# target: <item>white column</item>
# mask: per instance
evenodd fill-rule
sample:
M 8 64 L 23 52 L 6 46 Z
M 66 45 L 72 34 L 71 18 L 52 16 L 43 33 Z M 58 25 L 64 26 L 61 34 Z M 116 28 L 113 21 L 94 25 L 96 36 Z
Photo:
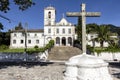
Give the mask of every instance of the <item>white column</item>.
M 72 47 L 74 43 L 74 38 L 72 37 L 71 36 L 72 40 Z
M 60 45 L 59 46 L 63 45 L 62 44 L 62 38 L 60 38 Z
M 70 46 L 68 44 L 68 37 L 64 37 L 66 38 L 66 46 Z

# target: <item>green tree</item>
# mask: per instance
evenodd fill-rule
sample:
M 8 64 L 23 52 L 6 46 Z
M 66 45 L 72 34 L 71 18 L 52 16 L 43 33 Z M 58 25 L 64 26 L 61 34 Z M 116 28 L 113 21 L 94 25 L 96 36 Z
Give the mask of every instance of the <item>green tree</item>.
M 17 5 L 18 5 L 19 9 L 23 11 L 27 9 L 33 5 L 36 4 L 31 0 L 13 0 L 14 4 Z M 0 11 L 5 12 L 5 13 L 10 10 L 10 6 L 9 8 L 11 2 L 10 1 L 12 0 L 0 0 Z
M 3 37 L 3 42 L 1 42 L 5 45 L 10 45 L 10 31 L 6 32 L 4 32 L 4 37 L 3 35 L 4 39 Z
M 110 29 L 111 28 L 105 25 L 101 25 L 97 27 L 93 27 L 92 30 L 93 31 L 97 33 L 97 38 L 94 39 L 95 41 L 100 42 L 100 46 L 103 47 L 103 43 L 106 42 L 110 42 L 111 41 L 110 32 L 111 34 Z
M 24 29 L 21 22 L 18 24 L 19 25 L 15 27 L 15 30 L 19 30 Z
M 75 29 L 77 34 L 77 39 L 80 43 L 81 45 L 82 43 L 82 18 L 80 17 L 78 17 L 78 23 Z
M 2 43 L 3 37 L 2 39 L 3 35 L 1 31 L 2 29 L 3 31 L 3 26 L 1 22 L 0 25 L 0 46 Z
M 1 31 L 0 33 L 0 44 L 1 46 L 3 39 L 3 35 Z
M 3 26 L 1 22 L 0 25 L 0 31 L 3 30 Z
M 94 28 L 100 26 L 95 23 L 90 23 L 92 24 L 87 24 L 86 27 L 86 32 L 87 34 L 91 33 L 95 33 L 96 31 L 95 32 Z

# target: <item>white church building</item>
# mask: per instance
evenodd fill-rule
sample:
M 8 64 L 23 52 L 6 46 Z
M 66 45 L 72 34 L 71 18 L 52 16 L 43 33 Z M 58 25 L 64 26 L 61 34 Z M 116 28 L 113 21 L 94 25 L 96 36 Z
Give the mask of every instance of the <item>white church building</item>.
M 56 22 L 56 11 L 54 7 L 48 6 L 50 7 L 46 7 L 44 10 L 44 29 L 28 30 L 27 31 L 27 38 L 26 43 L 28 48 L 31 48 L 37 45 L 38 47 L 42 47 L 46 45 L 50 40 L 54 40 L 55 44 L 55 46 L 73 46 L 73 42 L 75 38 L 75 26 L 71 23 L 68 22 L 64 17 L 63 15 L 62 20 L 61 18 L 60 22 Z M 11 34 L 11 38 L 10 47 L 13 48 L 24 48 L 25 46 L 25 33 L 24 35 L 25 30 L 12 30 Z
M 27 46 L 28 48 L 32 48 L 36 46 L 40 47 L 44 47 L 50 40 L 54 40 L 55 47 L 56 46 L 73 46 L 74 42 L 74 40 L 78 39 L 77 38 L 77 35 L 75 33 L 75 26 L 71 23 L 68 22 L 64 17 L 64 15 L 59 22 L 56 22 L 56 11 L 54 7 L 49 6 L 44 9 L 44 29 L 37 29 L 27 30 L 27 36 L 26 41 L 25 40 L 25 30 L 12 30 L 11 35 L 10 44 L 10 48 L 25 48 L 25 42 L 26 42 Z M 87 45 L 98 47 L 100 47 L 100 43 L 98 42 L 94 42 L 93 44 L 92 39 L 97 37 L 97 34 L 88 34 L 86 35 L 87 39 Z M 108 43 L 106 42 L 104 42 L 104 47 L 108 47 Z M 113 36 L 111 37 L 117 38 L 117 36 Z

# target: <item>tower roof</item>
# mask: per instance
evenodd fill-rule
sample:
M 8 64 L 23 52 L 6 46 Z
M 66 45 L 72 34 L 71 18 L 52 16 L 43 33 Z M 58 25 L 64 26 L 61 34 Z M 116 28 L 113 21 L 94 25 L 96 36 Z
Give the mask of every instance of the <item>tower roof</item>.
M 64 18 L 63 17 L 59 23 L 62 24 L 67 25 L 68 23 L 68 21 Z
M 60 20 L 61 21 L 57 23 L 57 25 L 70 26 L 73 24 L 69 23 L 64 17 Z
M 55 10 L 55 8 L 51 6 L 49 6 L 44 9 L 48 10 Z

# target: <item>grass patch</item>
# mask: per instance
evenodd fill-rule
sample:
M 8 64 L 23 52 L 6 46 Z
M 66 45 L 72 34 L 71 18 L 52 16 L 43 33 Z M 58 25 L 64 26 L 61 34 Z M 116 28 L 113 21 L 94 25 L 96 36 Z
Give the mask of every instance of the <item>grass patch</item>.
M 23 53 L 24 51 L 24 49 L 20 49 L 16 48 L 18 49 L 10 49 L 0 50 L 0 52 L 19 52 Z
M 111 47 L 102 48 L 98 47 L 100 48 L 92 48 L 94 52 L 98 53 L 99 54 L 103 52 L 108 52 L 113 53 L 120 52 L 120 48 L 119 47 L 109 48 Z
M 52 48 L 54 45 L 54 40 L 50 40 L 48 44 L 44 47 L 38 48 L 40 47 L 36 46 L 33 48 L 28 48 L 27 51 L 28 54 L 38 53 L 43 52 L 48 49 Z M 4 52 L 8 53 L 6 52 L 17 53 L 24 53 L 25 51 L 25 49 L 23 48 L 21 48 L 9 49 L 9 47 L 5 45 L 1 45 L 3 46 L 0 46 L 0 52 Z

